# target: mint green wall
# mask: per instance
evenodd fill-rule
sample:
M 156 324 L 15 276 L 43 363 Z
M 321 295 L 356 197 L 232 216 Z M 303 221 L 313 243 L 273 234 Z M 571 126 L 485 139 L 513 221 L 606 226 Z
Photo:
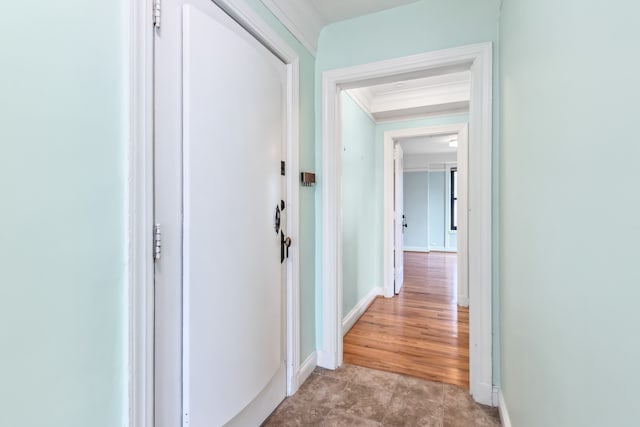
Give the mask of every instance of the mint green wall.
M 0 372 L 0 425 L 32 427 L 123 426 L 128 421 L 127 270 L 128 247 L 127 236 L 128 71 L 128 1 L 88 2 L 65 0 L 54 2 L 8 2 L 0 16 L 0 62 L 3 68 L 0 83 L 0 190 L 3 200 L 0 221 L 0 338 L 2 349 Z M 303 360 L 315 350 L 315 212 L 313 188 L 300 188 L 301 230 L 299 240 L 301 256 L 301 355 Z M 300 55 L 300 169 L 315 170 L 314 59 L 257 0 L 247 0 Z
M 637 427 L 640 408 L 638 385 L 640 378 L 640 271 L 637 267 L 640 228 L 633 218 L 640 208 L 640 169 L 632 163 L 640 157 L 640 140 L 636 131 L 639 114 L 640 82 L 638 78 L 640 29 L 638 22 L 640 3 L 630 0 L 563 2 L 547 0 L 505 0 L 501 19 L 502 61 L 501 237 L 502 388 L 513 426 L 522 427 Z M 622 232 L 603 234 L 594 243 L 593 232 L 604 224 L 616 227 Z M 602 173 L 603 164 L 612 164 L 611 173 Z
M 428 215 L 429 219 L 428 223 L 429 231 L 429 245 L 435 247 L 445 247 L 445 196 L 445 171 L 436 171 L 434 172 L 429 172 L 429 181 L 428 185 L 429 189 L 428 196 Z
M 408 248 L 419 249 L 427 251 L 429 247 L 428 236 L 428 195 L 429 173 L 425 171 L 406 172 L 406 170 L 403 175 L 403 214 L 405 215 L 407 227 L 404 232 L 403 241 L 405 250 Z
M 304 187 L 300 186 L 300 235 L 297 240 L 300 252 L 300 335 L 301 361 L 303 361 L 316 350 L 316 320 L 315 305 L 316 297 L 315 276 L 316 254 L 315 231 L 316 211 L 315 200 L 317 191 L 316 187 Z M 300 56 L 300 148 L 299 159 L 301 171 L 312 172 L 316 171 L 314 94 L 315 59 L 285 28 L 271 13 L 260 0 L 245 0 Z M 321 178 L 317 175 L 317 181 Z
M 352 309 L 376 287 L 382 287 L 381 278 L 372 267 L 379 261 L 379 254 L 375 252 L 373 230 L 376 225 L 372 213 L 376 208 L 373 196 L 376 192 L 375 171 L 375 122 L 343 91 L 340 98 L 341 112 L 343 153 L 342 162 L 342 229 L 343 249 L 342 253 L 343 263 L 343 316 L 347 315 Z
M 423 0 L 412 4 L 336 23 L 325 27 L 321 33 L 316 61 L 316 169 L 321 171 L 321 101 L 322 73 L 327 70 L 469 44 L 484 42 L 494 42 L 494 148 L 493 163 L 498 166 L 498 98 L 497 94 L 498 78 L 497 62 L 498 54 L 499 0 Z M 494 228 L 493 247 L 494 263 L 493 304 L 494 340 L 493 345 L 494 383 L 500 383 L 499 372 L 498 299 L 499 281 L 497 264 L 499 251 L 498 228 L 498 168 L 494 167 L 493 180 L 493 220 Z M 316 231 L 317 265 L 321 265 L 321 197 L 318 191 L 316 201 Z M 316 269 L 316 280 L 318 293 L 322 282 L 321 270 Z M 375 244 L 382 250 L 382 230 Z M 318 297 L 316 310 L 320 313 L 321 301 Z M 380 263 L 377 274 L 382 275 L 382 264 Z M 382 182 L 380 168 L 377 182 Z M 379 207 L 383 203 L 380 189 Z M 321 325 L 316 331 L 321 333 Z
M 127 22 L 124 12 L 128 4 L 123 0 L 92 2 L 65 0 L 54 2 L 4 2 L 0 22 L 0 188 L 2 199 L 0 239 L 0 426 L 41 427 L 123 426 L 127 421 L 127 310 L 127 207 L 128 91 Z

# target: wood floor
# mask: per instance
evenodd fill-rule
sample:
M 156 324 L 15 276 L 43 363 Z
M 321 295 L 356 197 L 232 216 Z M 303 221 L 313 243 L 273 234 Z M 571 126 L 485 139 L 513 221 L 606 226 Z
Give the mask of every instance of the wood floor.
M 399 296 L 390 299 L 378 297 L 344 338 L 344 362 L 376 369 L 406 374 L 427 379 L 460 386 L 469 389 L 469 323 L 468 308 L 457 307 L 456 268 L 456 254 L 431 252 L 427 253 L 404 252 L 404 285 Z

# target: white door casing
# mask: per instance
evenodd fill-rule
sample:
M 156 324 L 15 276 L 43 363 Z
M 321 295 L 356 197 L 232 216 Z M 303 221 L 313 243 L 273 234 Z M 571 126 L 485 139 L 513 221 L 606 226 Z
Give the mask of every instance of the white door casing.
M 469 161 L 469 151 L 468 126 L 464 126 L 460 130 L 458 134 L 457 165 L 457 176 L 458 207 L 457 211 L 458 219 L 457 231 L 456 235 L 457 241 L 457 278 L 458 282 L 457 297 L 458 305 L 465 307 L 469 307 L 469 248 L 468 244 L 469 234 L 468 214 L 469 200 L 470 196 L 468 191 Z
M 471 90 L 469 124 L 471 145 L 468 154 L 469 161 L 468 190 L 470 196 L 468 208 L 468 272 L 470 315 L 470 392 L 476 401 L 485 404 L 493 404 L 492 368 L 492 120 L 492 44 L 488 42 L 380 61 L 373 63 L 325 71 L 322 77 L 322 271 L 321 297 L 323 326 L 318 349 L 318 365 L 332 370 L 342 364 L 343 349 L 340 320 L 342 319 L 341 234 L 340 212 L 341 208 L 341 161 L 342 143 L 339 130 L 338 95 L 340 90 L 396 81 L 409 74 L 413 76 L 469 70 L 471 75 Z M 384 282 L 393 277 L 393 258 L 389 261 L 385 249 Z M 393 218 L 385 211 L 383 224 L 393 224 Z M 392 242 L 393 236 L 385 230 L 384 242 Z M 392 157 L 392 146 L 388 157 L 385 143 L 385 159 Z M 385 180 L 385 194 L 391 194 L 393 189 L 387 193 L 388 185 Z M 387 198 L 383 206 L 390 205 Z M 385 169 L 390 167 L 385 160 Z
M 398 295 L 404 283 L 403 252 L 404 219 L 403 192 L 403 175 L 404 171 L 403 164 L 403 151 L 401 146 L 396 142 L 394 152 L 394 226 L 395 230 L 394 239 L 394 293 Z
M 265 88 L 264 98 L 276 101 L 257 115 L 266 118 L 274 111 L 279 115 L 278 124 L 266 130 L 254 121 L 247 127 L 247 121 L 260 105 L 256 101 L 258 76 L 268 75 L 278 60 L 211 2 L 204 0 L 168 0 L 163 3 L 162 28 L 156 32 L 155 62 L 156 78 L 156 161 L 155 166 L 156 220 L 163 228 L 163 257 L 156 265 L 156 426 L 174 426 L 183 422 L 198 426 L 203 418 L 214 425 L 225 423 L 258 394 L 275 389 L 281 401 L 285 392 L 285 351 L 289 353 L 288 386 L 290 394 L 298 387 L 294 373 L 299 367 L 297 331 L 297 214 L 297 57 L 284 49 L 289 65 L 278 64 L 278 94 Z M 285 209 L 291 219 L 286 225 L 286 234 L 295 236 L 286 267 L 288 279 L 286 297 L 287 314 L 286 343 L 284 329 L 285 287 L 277 283 L 277 299 L 273 291 L 256 298 L 264 290 L 259 288 L 253 293 L 236 285 L 247 282 L 271 258 L 274 262 L 265 276 L 281 276 L 279 237 L 272 228 L 275 206 L 280 203 L 280 161 L 286 153 L 288 176 L 286 186 L 291 198 Z M 220 382 L 208 390 L 206 404 L 214 409 L 210 414 L 198 413 L 198 394 L 211 385 L 199 377 L 214 374 L 218 380 L 227 374 L 227 385 Z M 287 149 L 273 145 L 263 153 L 233 144 L 235 138 L 260 144 L 270 139 L 287 140 Z M 242 298 L 228 299 L 225 307 L 219 293 L 221 282 L 223 290 L 245 295 L 244 301 L 260 305 L 233 319 L 245 306 L 228 303 L 234 301 L 243 302 Z M 203 361 L 197 358 L 208 352 L 222 358 L 212 368 L 216 374 L 197 368 L 198 375 L 189 375 L 192 367 Z M 205 324 L 232 344 L 191 338 L 199 326 Z M 267 235 L 272 247 L 256 255 L 251 252 L 252 246 Z M 217 114 L 240 110 L 240 118 L 228 118 L 214 126 Z M 198 303 L 214 296 L 218 305 L 210 310 L 198 309 Z M 245 410 L 236 421 L 241 424 L 257 422 Z M 218 280 L 207 282 L 209 289 L 195 278 L 216 275 Z M 251 56 L 262 55 L 262 64 L 246 66 Z M 265 172 L 273 176 L 267 189 L 260 189 Z M 230 364 L 244 368 L 235 372 L 217 369 Z M 261 331 L 262 325 L 277 324 L 279 330 Z M 268 210 L 259 195 L 269 195 Z M 257 230 L 265 225 L 269 233 L 259 236 Z M 240 22 L 256 20 L 241 13 Z M 210 41 L 224 39 L 225 43 L 203 43 L 208 37 Z M 285 130 L 282 118 L 285 110 L 288 122 Z M 184 222 L 179 208 L 184 198 Z M 244 328 L 238 337 L 229 331 Z M 228 55 L 222 61 L 219 56 L 225 49 Z M 271 412 L 262 402 L 259 410 Z M 247 332 L 259 335 L 246 340 Z M 223 247 L 211 250 L 212 242 Z M 234 356 L 230 349 L 243 349 Z M 178 285 L 184 278 L 184 292 Z M 226 64 L 226 75 L 215 75 L 225 69 Z M 184 339 L 184 354 L 179 350 Z M 262 211 L 254 205 L 263 204 Z

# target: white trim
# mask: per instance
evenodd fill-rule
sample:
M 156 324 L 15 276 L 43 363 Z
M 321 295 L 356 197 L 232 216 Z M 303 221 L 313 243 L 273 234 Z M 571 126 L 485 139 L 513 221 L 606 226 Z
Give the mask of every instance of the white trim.
M 468 71 L 460 72 L 415 79 L 408 82 L 405 87 L 398 88 L 395 83 L 374 87 L 363 87 L 346 90 L 350 95 L 376 123 L 390 121 L 405 120 L 417 117 L 424 117 L 441 114 L 455 114 L 456 112 L 469 110 L 470 85 L 470 75 Z
M 383 196 L 383 208 L 384 212 L 383 229 L 383 287 L 384 295 L 389 297 L 393 296 L 394 271 L 393 248 L 394 237 L 393 222 L 394 198 L 393 183 L 393 147 L 397 139 L 412 137 L 418 137 L 457 133 L 461 146 L 465 145 L 466 123 L 460 123 L 456 124 L 416 128 L 399 129 L 385 132 L 383 138 L 383 181 L 384 185 Z M 465 267 L 467 263 L 465 251 L 460 251 L 459 260 L 459 266 Z M 443 247 L 429 246 L 429 251 L 456 252 Z M 458 294 L 463 284 L 460 280 Z M 465 194 L 461 194 L 460 199 L 464 198 Z
M 331 367 L 335 360 L 335 355 L 333 355 L 325 351 L 321 350 L 317 350 L 316 352 L 317 356 L 317 366 L 318 366 L 329 369 L 335 369 L 335 367 L 333 368 L 329 368 Z
M 212 0 L 221 8 L 235 19 L 242 26 L 265 45 L 284 60 L 285 64 L 291 64 L 299 60 L 299 56 L 296 51 L 292 48 L 278 35 L 276 31 L 269 26 L 245 0 Z
M 428 247 L 420 247 L 408 246 L 404 246 L 403 249 L 403 251 L 408 252 L 415 252 L 428 253 L 430 252 L 430 248 Z
M 378 287 L 375 287 L 364 297 L 360 300 L 344 318 L 342 322 L 342 332 L 343 336 L 354 326 L 358 319 L 362 316 L 377 297 L 383 295 L 382 288 Z
M 448 248 L 443 246 L 431 246 L 430 245 L 429 250 L 433 252 L 453 253 L 455 253 L 459 252 L 455 249 Z
M 490 383 L 492 382 L 487 383 L 485 382 L 475 383 L 475 394 L 471 393 L 475 400 L 479 403 L 488 406 L 493 406 L 493 390 L 494 386 Z
M 130 98 L 128 171 L 129 187 L 128 204 L 129 240 L 128 268 L 129 318 L 129 377 L 128 416 L 129 426 L 144 427 L 152 427 L 154 423 L 154 298 L 153 284 L 154 272 L 151 242 L 153 219 L 153 39 L 151 16 L 151 0 L 129 2 L 129 88 Z
M 494 385 L 492 389 L 492 405 L 490 406 L 497 407 L 499 403 L 499 397 L 500 387 L 495 385 Z
M 372 114 L 370 106 L 371 99 L 366 96 L 370 94 L 370 90 L 367 88 L 360 88 L 362 89 L 344 91 L 361 109 L 370 118 L 372 122 L 376 123 L 376 120 Z
M 288 131 L 288 139 L 287 162 L 288 166 L 287 171 L 289 175 L 287 182 L 287 232 L 293 239 L 289 251 L 289 261 L 287 265 L 287 358 L 288 362 L 287 375 L 287 392 L 290 396 L 297 390 L 296 383 L 293 377 L 300 365 L 300 345 L 299 340 L 300 318 L 300 234 L 299 228 L 300 204 L 298 177 L 300 173 L 299 162 L 299 63 L 297 58 L 293 63 L 288 65 L 288 115 L 291 121 Z
M 300 365 L 300 346 L 299 331 L 300 317 L 299 296 L 300 282 L 299 259 L 299 190 L 298 177 L 300 172 L 299 167 L 299 54 L 292 48 L 243 0 L 214 0 L 214 2 L 234 18 L 243 27 L 264 44 L 283 60 L 287 67 L 287 114 L 289 121 L 287 132 L 287 195 L 289 212 L 287 218 L 288 235 L 292 238 L 292 245 L 289 250 L 290 257 L 287 267 L 287 305 L 286 309 L 287 327 L 287 394 L 291 395 L 297 390 L 295 375 Z
M 402 91 L 393 92 L 384 94 L 376 94 L 372 99 L 370 106 L 370 110 L 372 114 L 388 111 L 409 109 L 421 107 L 464 102 L 468 102 L 470 93 L 470 81 L 444 85 L 418 88 Z M 355 89 L 354 93 L 361 89 Z
M 469 290 L 472 285 L 470 281 L 469 268 L 470 257 L 469 244 L 470 225 L 468 220 L 469 218 L 469 208 L 473 206 L 474 209 L 479 208 L 474 204 L 469 202 L 475 195 L 469 193 L 469 179 L 474 175 L 469 173 L 469 167 L 480 168 L 476 165 L 481 162 L 477 159 L 470 162 L 469 155 L 469 137 L 468 127 L 465 127 L 462 132 L 458 137 L 457 167 L 458 175 L 457 179 L 458 193 L 458 197 L 456 241 L 456 249 L 458 253 L 458 276 L 457 274 L 458 286 L 457 293 L 458 305 L 465 307 L 469 307 Z M 445 237 L 450 238 L 449 233 Z
M 262 2 L 294 37 L 308 50 L 311 55 L 315 57 L 317 53 L 317 45 L 320 33 L 325 23 L 320 14 L 315 8 L 311 2 L 302 2 L 298 0 L 262 0 Z
M 468 307 L 469 305 L 469 298 L 466 296 L 462 296 L 458 295 L 457 300 L 457 305 L 463 307 Z
M 491 402 L 492 360 L 491 298 L 492 292 L 492 225 L 491 220 L 492 184 L 492 44 L 488 42 L 333 70 L 324 71 L 322 78 L 322 260 L 322 306 L 323 332 L 319 344 L 319 365 L 333 370 L 342 364 L 341 315 L 342 298 L 341 183 L 342 172 L 341 159 L 342 149 L 338 102 L 340 90 L 389 82 L 399 75 L 429 73 L 436 69 L 441 73 L 467 69 L 471 71 L 471 93 L 469 127 L 471 131 L 469 155 L 471 162 L 468 180 L 471 184 L 469 189 L 471 209 L 469 219 L 469 242 L 470 326 L 470 391 L 476 401 L 487 404 Z M 385 214 L 384 223 L 392 221 Z M 390 272 L 385 271 L 385 279 Z
M 301 365 L 298 372 L 296 376 L 296 390 L 298 390 L 304 383 L 313 372 L 317 364 L 317 355 L 316 350 L 309 355 Z
M 511 422 L 502 390 L 499 389 L 498 394 L 498 406 L 499 412 L 503 427 L 513 427 Z

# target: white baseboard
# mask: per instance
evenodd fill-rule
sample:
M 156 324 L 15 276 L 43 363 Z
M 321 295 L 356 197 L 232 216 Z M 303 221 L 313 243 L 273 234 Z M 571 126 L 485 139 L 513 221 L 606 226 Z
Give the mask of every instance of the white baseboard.
M 314 370 L 317 365 L 317 352 L 315 351 L 309 355 L 301 365 L 296 375 L 296 388 L 294 394 L 299 388 L 308 378 Z
M 362 300 L 358 302 L 354 308 L 344 317 L 342 325 L 343 336 L 351 329 L 356 322 L 364 313 L 369 306 L 377 296 L 383 295 L 383 291 L 381 287 L 376 287 L 369 292 Z
M 454 249 L 441 246 L 430 246 L 429 249 L 429 251 L 440 252 L 445 252 L 456 253 L 458 249 Z
M 403 249 L 403 251 L 414 252 L 421 252 L 426 253 L 430 252 L 430 249 L 427 247 L 415 246 L 404 246 Z
M 502 426 L 505 427 L 512 427 L 512 424 L 510 420 L 506 405 L 503 394 L 502 394 L 501 390 L 498 390 L 498 405 L 500 416 L 502 422 Z
M 458 297 L 457 304 L 459 306 L 464 307 L 468 307 L 469 305 L 469 301 L 468 297 Z

